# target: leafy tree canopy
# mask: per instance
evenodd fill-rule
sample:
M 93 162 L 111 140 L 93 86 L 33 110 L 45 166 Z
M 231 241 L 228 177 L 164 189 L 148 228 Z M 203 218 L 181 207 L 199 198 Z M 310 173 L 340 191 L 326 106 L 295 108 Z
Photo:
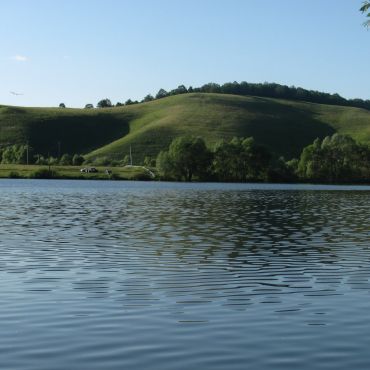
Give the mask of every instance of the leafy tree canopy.
M 364 2 L 361 8 L 360 9 L 361 12 L 365 14 L 367 18 L 370 18 L 370 1 L 364 1 Z M 367 27 L 369 27 L 370 25 L 370 19 L 369 19 L 363 24 Z
M 112 103 L 111 103 L 110 99 L 106 98 L 107 99 L 103 99 L 98 102 L 97 107 L 100 108 L 107 108 L 112 107 Z
M 194 175 L 200 178 L 208 171 L 211 164 L 212 157 L 210 152 L 207 148 L 203 139 L 196 137 L 179 137 L 173 140 L 169 148 L 168 152 L 161 152 L 159 155 L 157 160 L 161 171 L 167 176 L 173 177 L 179 180 L 183 179 L 186 181 L 192 181 Z

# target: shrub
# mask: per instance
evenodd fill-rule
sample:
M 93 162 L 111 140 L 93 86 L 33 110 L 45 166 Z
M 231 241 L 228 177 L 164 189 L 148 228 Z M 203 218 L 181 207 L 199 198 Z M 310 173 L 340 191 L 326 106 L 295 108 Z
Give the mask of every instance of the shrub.
M 30 178 L 39 179 L 50 179 L 57 178 L 58 176 L 57 172 L 51 169 L 45 168 L 41 168 L 31 173 Z
M 14 178 L 12 179 L 20 178 L 20 176 L 18 172 L 16 171 L 11 171 L 9 174 L 9 178 Z

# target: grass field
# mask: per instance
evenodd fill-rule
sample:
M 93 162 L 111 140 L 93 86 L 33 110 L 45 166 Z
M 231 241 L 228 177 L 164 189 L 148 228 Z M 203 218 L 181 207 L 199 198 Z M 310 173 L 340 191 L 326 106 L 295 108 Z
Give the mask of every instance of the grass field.
M 111 179 L 118 180 L 151 180 L 152 177 L 148 170 L 141 166 L 111 167 L 94 167 L 99 171 L 96 173 L 81 173 L 80 170 L 84 167 L 74 166 L 51 166 L 50 169 L 55 174 L 54 178 L 69 179 L 86 179 L 111 180 Z M 43 170 L 49 170 L 48 166 L 28 165 L 6 164 L 0 164 L 0 178 L 34 178 L 34 174 L 38 171 Z M 105 172 L 108 168 L 112 173 L 108 174 Z
M 350 135 L 358 141 L 370 143 L 370 112 L 364 109 L 264 98 L 229 95 L 195 93 L 174 96 L 142 104 L 120 107 L 101 109 L 23 108 L 0 106 L 0 147 L 16 143 L 29 143 L 34 149 L 34 153 L 57 155 L 60 146 L 60 153 L 80 153 L 91 159 L 102 157 L 121 159 L 128 154 L 131 145 L 134 163 L 141 163 L 145 156 L 155 157 L 161 149 L 166 149 L 173 138 L 181 135 L 202 136 L 210 147 L 221 139 L 228 139 L 234 136 L 253 136 L 257 142 L 265 145 L 277 155 L 283 155 L 288 159 L 299 155 L 303 147 L 310 143 L 317 137 L 323 137 L 337 132 Z

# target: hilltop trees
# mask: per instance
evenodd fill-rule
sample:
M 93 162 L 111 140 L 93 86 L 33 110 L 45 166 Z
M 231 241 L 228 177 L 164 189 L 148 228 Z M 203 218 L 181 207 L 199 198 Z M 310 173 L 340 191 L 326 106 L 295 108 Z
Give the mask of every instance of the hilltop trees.
M 162 88 L 158 91 L 158 92 L 155 97 L 156 99 L 160 99 L 165 97 L 168 96 L 168 92 Z
M 103 99 L 98 102 L 97 107 L 100 108 L 107 108 L 112 107 L 112 104 L 110 99 L 106 98 L 107 99 Z
M 307 90 L 299 87 L 282 85 L 275 83 L 249 83 L 244 81 L 240 82 L 235 81 L 222 84 L 212 83 L 208 83 L 200 87 L 195 88 L 191 87 L 187 88 L 183 85 L 179 85 L 176 89 L 171 90 L 168 92 L 161 88 L 155 96 L 155 99 L 160 99 L 169 96 L 190 93 L 201 93 L 230 94 L 244 96 L 252 95 L 253 96 L 304 101 L 316 103 L 333 105 L 350 106 L 368 109 L 370 110 L 370 100 L 354 99 L 346 99 L 338 94 L 332 94 L 311 90 Z M 362 7 L 367 10 L 370 10 L 370 1 Z M 124 104 L 127 105 L 134 103 L 130 99 Z M 142 101 L 147 101 L 145 97 Z M 370 11 L 368 15 L 370 18 Z M 368 25 L 370 25 L 369 19 Z
M 143 102 L 149 102 L 155 99 L 154 98 L 152 95 L 148 94 L 149 95 L 146 95 L 142 101 Z

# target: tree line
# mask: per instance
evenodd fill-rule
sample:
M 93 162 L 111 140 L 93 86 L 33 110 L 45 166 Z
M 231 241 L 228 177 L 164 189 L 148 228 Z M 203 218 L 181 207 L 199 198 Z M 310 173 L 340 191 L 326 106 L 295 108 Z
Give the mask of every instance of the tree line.
M 299 157 L 287 161 L 282 157 L 278 157 L 267 148 L 255 142 L 252 137 L 244 138 L 236 137 L 230 140 L 222 140 L 218 142 L 210 149 L 201 137 L 179 137 L 174 139 L 167 150 L 161 151 L 156 158 L 145 157 L 143 165 L 157 171 L 160 178 L 165 180 L 188 181 L 256 182 L 300 182 L 305 181 L 331 183 L 370 183 L 370 147 L 365 144 L 358 143 L 350 137 L 345 135 L 336 134 L 321 139 L 317 139 L 311 144 L 305 147 Z M 79 166 L 83 164 L 92 164 L 98 166 L 124 166 L 131 163 L 127 154 L 121 160 L 104 157 L 99 157 L 93 160 L 87 160 L 80 154 L 64 154 L 59 158 L 33 153 L 33 149 L 26 145 L 15 144 L 0 149 L 0 163 L 5 164 L 69 165 Z
M 312 144 L 304 148 L 299 158 L 286 161 L 283 157 L 277 158 L 265 147 L 256 143 L 253 138 L 234 138 L 228 141 L 221 141 L 216 144 L 213 149 L 209 149 L 202 138 L 180 137 L 173 140 L 167 151 L 160 152 L 156 162 L 158 171 L 162 179 L 182 181 L 203 180 L 233 182 L 269 181 L 274 182 L 297 182 L 306 181 L 331 183 L 346 182 L 370 182 L 370 150 L 369 146 L 355 142 L 351 137 L 335 134 L 333 136 L 315 140 Z
M 235 81 L 222 84 L 212 83 L 208 83 L 200 87 L 188 87 L 181 85 L 174 89 L 167 91 L 161 88 L 154 96 L 150 94 L 146 95 L 141 101 L 128 99 L 124 102 L 118 102 L 114 105 L 109 98 L 101 99 L 96 106 L 98 108 L 107 108 L 132 105 L 151 101 L 164 98 L 170 96 L 192 93 L 205 93 L 228 94 L 244 96 L 251 96 L 263 97 L 301 101 L 323 104 L 355 107 L 370 110 L 370 100 L 356 99 L 345 99 L 337 93 L 333 94 L 311 90 L 304 89 L 300 87 L 290 86 L 273 83 L 249 83 L 244 81 L 239 83 Z M 91 109 L 95 106 L 90 103 L 85 105 L 85 109 Z M 58 107 L 65 108 L 65 104 L 61 103 Z
M 83 156 L 79 154 L 71 154 L 65 153 L 59 158 L 51 156 L 45 156 L 41 154 L 35 154 L 33 148 L 27 145 L 19 144 L 15 144 L 0 149 L 0 163 L 5 164 L 25 164 L 48 165 L 81 165 L 85 160 Z

